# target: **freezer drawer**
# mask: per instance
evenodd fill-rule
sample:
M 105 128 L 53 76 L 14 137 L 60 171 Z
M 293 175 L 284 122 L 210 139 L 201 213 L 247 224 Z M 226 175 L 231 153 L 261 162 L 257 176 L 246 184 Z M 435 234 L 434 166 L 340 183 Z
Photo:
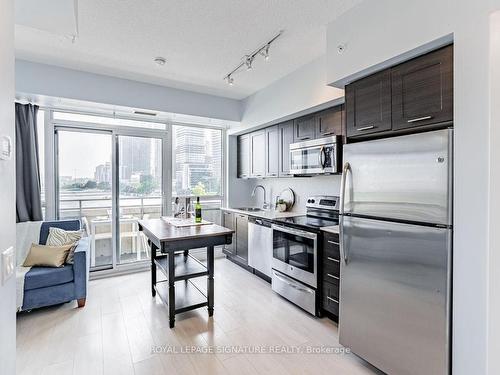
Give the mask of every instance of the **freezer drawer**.
M 345 145 L 343 149 L 343 161 L 349 164 L 345 174 L 346 188 L 344 199 L 344 212 L 348 214 L 414 222 L 452 225 L 452 130 L 446 129 L 436 131 Z
M 387 374 L 449 374 L 450 286 L 451 230 L 350 217 L 344 217 L 342 226 L 345 262 L 341 263 L 341 273 L 339 329 L 339 342 Z

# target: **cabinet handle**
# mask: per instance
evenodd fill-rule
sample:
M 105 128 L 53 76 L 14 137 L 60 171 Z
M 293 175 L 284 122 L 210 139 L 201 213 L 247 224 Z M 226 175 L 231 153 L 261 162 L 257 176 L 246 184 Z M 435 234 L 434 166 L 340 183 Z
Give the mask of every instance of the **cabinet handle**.
M 361 127 L 363 128 L 358 128 L 357 131 L 364 131 L 373 129 L 376 127 L 373 125 L 369 125 L 371 126 Z
M 335 299 L 329 296 L 327 296 L 327 299 L 330 301 L 338 304 L 339 303 L 338 300 Z
M 421 121 L 428 120 L 433 118 L 433 116 L 428 115 L 430 116 L 419 117 L 421 118 L 416 118 L 408 120 L 407 119 L 407 123 L 412 123 Z
M 332 131 L 333 132 L 329 132 L 323 133 L 321 134 L 325 136 L 333 135 L 336 133 Z
M 333 261 L 339 263 L 340 263 L 340 260 L 334 259 L 336 258 L 328 257 L 327 258 L 328 260 Z
M 332 278 L 336 280 L 339 280 L 339 277 L 333 275 L 329 273 L 328 272 L 327 276 Z
M 337 242 L 333 242 L 335 241 L 328 240 L 327 242 L 331 244 L 338 245 L 340 244 Z

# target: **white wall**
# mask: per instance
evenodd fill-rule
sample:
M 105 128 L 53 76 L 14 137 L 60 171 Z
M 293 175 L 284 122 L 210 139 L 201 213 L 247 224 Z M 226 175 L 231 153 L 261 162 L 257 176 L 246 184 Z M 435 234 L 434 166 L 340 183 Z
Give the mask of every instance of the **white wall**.
M 214 118 L 233 121 L 239 121 L 241 117 L 241 102 L 237 100 L 150 84 L 64 68 L 20 60 L 16 60 L 16 92 L 21 93 L 79 100 L 128 107 Z
M 14 17 L 14 0 L 0 0 L 0 124 L 0 135 L 8 135 L 14 140 L 15 133 L 14 120 Z M 15 374 L 16 340 L 15 287 L 15 278 L 11 278 L 6 284 L 0 287 L 0 373 L 7 375 Z M 15 171 L 14 160 L 9 161 L 0 161 L 0 252 L 11 246 L 15 246 Z
M 251 199 L 250 195 L 253 187 L 249 180 L 239 179 L 237 177 L 237 136 L 227 136 L 226 152 L 227 156 L 226 157 L 227 162 L 226 165 L 226 174 L 227 178 L 226 185 L 226 200 L 225 205 L 229 207 L 243 207 L 251 205 Z
M 500 373 L 500 369 L 494 361 L 498 356 L 493 347 L 487 347 L 488 337 L 491 343 L 500 333 L 491 331 L 493 320 L 499 317 L 489 310 L 488 290 L 498 290 L 498 284 L 488 284 L 488 270 L 498 268 L 499 264 L 487 263 L 497 259 L 488 257 L 495 250 L 489 242 L 489 230 L 499 230 L 489 224 L 489 191 L 490 97 L 489 64 L 490 60 L 489 27 L 489 17 L 491 10 L 500 7 L 500 1 L 496 0 L 473 2 L 469 1 L 433 0 L 410 1 L 392 0 L 380 0 L 375 2 L 364 2 L 358 7 L 346 13 L 328 27 L 327 44 L 329 82 L 338 81 L 368 67 L 379 64 L 395 56 L 403 55 L 414 48 L 453 33 L 455 46 L 454 92 L 455 108 L 454 119 L 455 135 L 454 248 L 453 291 L 453 355 L 452 362 L 454 374 L 494 374 Z M 341 56 L 337 52 L 337 45 L 347 42 L 347 50 Z
M 490 136 L 490 205 L 490 239 L 489 270 L 489 330 L 488 344 L 490 353 L 498 353 L 489 357 L 489 369 L 491 374 L 500 369 L 500 334 L 500 294 L 498 288 L 500 285 L 500 274 L 497 267 L 500 263 L 500 232 L 496 229 L 500 227 L 500 104 L 500 11 L 492 14 L 490 27 L 491 33 L 490 47 L 491 49 L 490 68 L 491 102 Z
M 246 128 L 275 122 L 279 119 L 285 120 L 287 116 L 290 116 L 305 110 L 309 110 L 313 107 L 316 107 L 343 97 L 343 91 L 326 85 L 326 57 L 324 56 L 302 67 L 249 97 L 244 100 L 244 107 L 241 120 L 242 126 Z
M 364 1 L 328 25 L 327 32 L 327 83 L 340 83 L 333 86 L 342 88 L 344 83 L 364 75 L 375 67 L 381 69 L 394 64 L 397 56 L 402 55 L 403 60 L 413 56 L 407 52 L 414 50 L 418 52 L 424 46 L 430 43 L 429 48 L 433 47 L 431 42 L 440 38 L 451 40 L 445 37 L 453 33 L 454 29 L 453 14 L 459 2 L 452 0 L 431 0 L 415 1 L 380 0 L 376 2 Z M 338 53 L 338 45 L 345 45 L 342 55 Z

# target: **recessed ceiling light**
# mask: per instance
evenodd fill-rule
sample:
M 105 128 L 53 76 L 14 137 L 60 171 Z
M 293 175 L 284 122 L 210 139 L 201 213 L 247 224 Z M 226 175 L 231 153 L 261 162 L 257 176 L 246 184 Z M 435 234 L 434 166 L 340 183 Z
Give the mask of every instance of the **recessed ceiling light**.
M 163 57 L 156 57 L 155 56 L 154 61 L 157 65 L 162 66 L 166 64 L 166 59 Z

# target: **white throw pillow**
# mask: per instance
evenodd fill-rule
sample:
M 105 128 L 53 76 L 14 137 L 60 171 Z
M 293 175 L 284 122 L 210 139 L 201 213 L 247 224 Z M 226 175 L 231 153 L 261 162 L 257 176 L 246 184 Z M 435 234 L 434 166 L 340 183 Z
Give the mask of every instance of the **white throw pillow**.
M 49 228 L 49 233 L 46 244 L 48 246 L 61 246 L 71 244 L 73 245 L 68 254 L 66 261 L 69 264 L 73 264 L 74 258 L 74 252 L 79 240 L 83 237 L 83 230 L 73 231 L 68 231 L 54 227 Z

